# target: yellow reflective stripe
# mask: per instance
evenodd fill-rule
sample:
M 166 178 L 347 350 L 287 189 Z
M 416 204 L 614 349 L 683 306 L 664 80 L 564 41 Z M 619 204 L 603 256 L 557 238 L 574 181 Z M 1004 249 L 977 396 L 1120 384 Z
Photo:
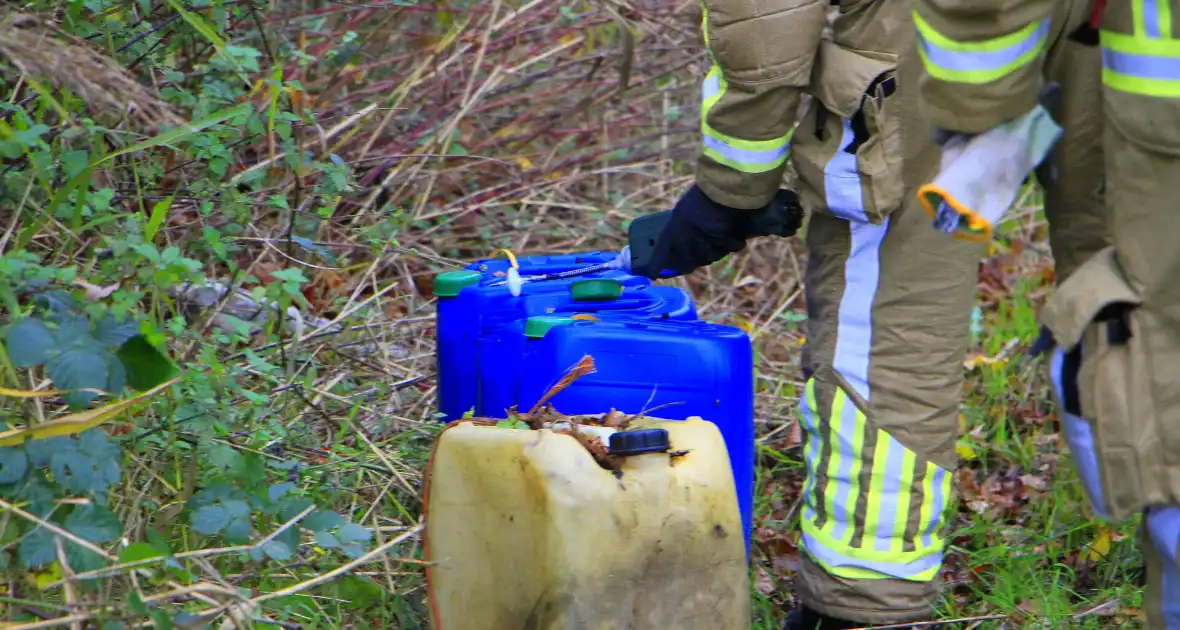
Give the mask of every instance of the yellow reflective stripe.
M 903 448 L 902 467 L 905 475 L 901 478 L 897 494 L 896 516 L 893 525 L 893 533 L 891 539 L 890 550 L 896 552 L 904 551 L 904 541 L 910 517 L 911 508 L 920 509 L 921 503 L 916 506 L 910 505 L 913 499 L 912 492 L 914 484 L 916 456 L 909 448 Z
M 710 48 L 710 44 L 708 24 L 708 19 L 709 15 L 707 3 L 703 1 L 701 2 L 702 14 L 702 25 L 701 25 L 703 37 L 706 49 L 712 57 L 712 52 Z
M 804 451 L 804 461 L 807 478 L 803 491 L 804 510 L 803 520 L 810 520 L 815 518 L 815 508 L 817 504 L 815 493 L 816 481 L 818 477 L 820 440 L 816 415 L 817 411 L 814 387 L 814 380 L 809 380 L 805 389 L 804 403 L 801 407 L 801 424 L 806 436 Z
M 859 478 L 865 456 L 865 432 L 870 429 L 867 419 L 841 388 L 837 388 L 827 424 L 816 417 L 815 385 L 812 378 L 807 384 L 801 409 L 808 440 L 804 450 L 808 478 L 804 493 L 805 508 L 802 516 L 803 548 L 814 560 L 835 576 L 858 579 L 894 578 L 915 581 L 929 581 L 935 577 L 941 564 L 945 540 L 940 534 L 942 515 L 950 496 L 950 474 L 943 469 L 922 459 L 884 431 L 877 429 L 873 463 L 866 498 L 862 540 L 853 547 L 857 525 L 856 503 L 861 493 Z M 827 482 L 822 490 L 826 518 L 822 528 L 817 525 L 817 474 L 825 439 L 830 445 L 831 454 L 825 470 Z M 906 539 L 911 516 L 916 516 L 919 525 L 912 538 Z M 925 474 L 922 484 L 916 483 L 917 466 L 924 466 Z M 905 551 L 907 541 L 912 544 L 913 550 Z
M 1103 81 L 1106 86 L 1120 91 L 1152 97 L 1165 98 L 1180 98 L 1180 41 L 1172 39 L 1156 39 L 1102 31 L 1101 36 L 1103 67 Z
M 708 117 L 713 107 L 721 100 L 726 90 L 726 82 L 719 66 L 714 61 L 702 87 L 702 98 L 700 127 L 702 135 L 702 153 L 715 161 L 740 172 L 755 174 L 772 171 L 785 164 L 791 133 L 779 138 L 763 141 L 751 141 L 727 135 L 713 128 L 708 122 Z M 711 59 L 713 58 L 708 26 L 709 16 L 707 5 L 702 1 L 702 32 L 706 49 Z
M 865 547 L 877 547 L 880 521 L 884 507 L 882 499 L 885 491 L 884 487 L 887 475 L 883 474 L 882 468 L 887 465 L 890 443 L 888 439 L 882 439 L 882 432 L 878 430 L 877 441 L 874 450 L 870 478 L 864 530 Z
M 702 89 L 701 125 L 703 140 L 703 150 L 706 155 L 718 162 L 742 172 L 755 174 L 771 171 L 783 165 L 786 161 L 791 133 L 779 138 L 768 140 L 749 140 L 738 138 L 722 133 L 709 125 L 708 117 L 713 107 L 721 100 L 726 90 L 726 82 L 719 67 L 715 63 L 704 81 Z
M 849 516 L 854 510 L 849 510 L 846 497 L 837 498 L 842 488 L 848 487 L 841 482 L 840 469 L 842 462 L 857 459 L 853 453 L 845 453 L 840 437 L 845 429 L 844 409 L 847 398 L 838 389 L 829 416 L 830 429 L 827 441 L 831 442 L 831 450 L 826 473 L 828 483 L 823 494 L 825 501 L 827 518 L 823 528 L 826 533 L 842 539 L 845 533 L 854 529 L 846 525 L 852 520 Z M 843 514 L 837 516 L 837 510 L 841 510 Z M 834 531 L 840 529 L 839 533 Z
M 1172 37 L 1172 20 L 1170 0 L 1132 0 L 1133 28 L 1136 37 L 1149 38 L 1160 38 L 1167 39 Z
M 831 454 L 827 470 L 828 486 L 823 493 L 826 503 L 826 512 L 829 516 L 824 525 L 825 533 L 844 543 L 850 543 L 855 534 L 855 517 L 860 488 L 860 476 L 862 468 L 861 454 L 863 450 L 867 425 L 866 417 L 855 405 L 850 403 L 843 389 L 837 389 L 831 411 L 830 438 L 832 442 Z
M 917 545 L 919 549 L 940 546 L 945 542 L 941 531 L 943 512 L 948 502 L 952 488 L 952 478 L 949 472 L 931 462 L 927 462 L 925 474 L 923 480 L 923 495 L 925 499 L 920 506 L 920 514 Z
M 911 13 L 918 32 L 918 50 L 928 73 L 935 78 L 955 83 L 981 84 L 998 80 L 1025 66 L 1038 57 L 1044 48 L 1050 30 L 1050 20 L 1046 18 L 1030 24 L 1016 32 L 980 42 L 962 42 L 954 40 L 940 33 L 915 10 Z

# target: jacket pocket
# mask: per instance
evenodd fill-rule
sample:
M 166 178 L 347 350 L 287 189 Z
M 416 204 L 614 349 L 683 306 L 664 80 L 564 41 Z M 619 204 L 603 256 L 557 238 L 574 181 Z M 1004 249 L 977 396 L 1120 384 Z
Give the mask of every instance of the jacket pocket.
M 1167 466 L 1166 442 L 1152 386 L 1149 346 L 1152 335 L 1144 314 L 1139 310 L 1142 300 L 1125 280 L 1115 258 L 1113 248 L 1106 248 L 1079 268 L 1051 297 L 1043 317 L 1060 347 L 1052 369 L 1064 432 L 1081 478 L 1099 516 L 1120 521 L 1154 503 L 1174 503 Z
M 873 53 L 849 49 L 825 39 L 820 45 L 811 76 L 812 100 L 795 133 L 791 154 L 800 179 L 803 201 L 814 211 L 826 212 L 851 221 L 881 223 L 903 203 L 904 185 L 901 169 L 903 151 L 899 107 L 901 102 L 896 96 L 896 56 L 888 53 Z

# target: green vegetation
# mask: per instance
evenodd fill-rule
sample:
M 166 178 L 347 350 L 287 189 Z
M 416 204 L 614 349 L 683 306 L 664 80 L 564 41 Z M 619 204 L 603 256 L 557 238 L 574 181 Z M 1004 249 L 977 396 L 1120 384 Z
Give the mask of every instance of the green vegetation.
M 14 627 L 198 627 L 249 622 L 286 627 L 425 628 L 421 548 L 421 476 L 434 435 L 431 277 L 501 247 L 524 253 L 618 249 L 631 216 L 668 208 L 691 177 L 700 44 L 693 4 L 662 0 L 549 2 L 426 0 L 31 0 L 0 15 L 0 423 L 0 620 Z M 1042 220 L 1033 214 L 1013 222 L 1000 252 L 983 267 L 977 355 L 966 393 L 958 484 L 964 493 L 947 570 L 946 618 L 997 616 L 1014 625 L 1130 627 L 1140 570 L 1130 525 L 1112 530 L 1093 523 L 1063 452 L 1042 372 L 1021 354 L 1035 336 L 1035 312 L 1048 282 Z M 753 581 L 759 628 L 777 628 L 791 593 L 800 469 L 795 409 L 799 379 L 802 249 L 796 242 L 765 242 L 683 282 L 711 320 L 744 326 L 757 337 L 761 463 Z M 962 627 L 1000 628 L 996 619 Z

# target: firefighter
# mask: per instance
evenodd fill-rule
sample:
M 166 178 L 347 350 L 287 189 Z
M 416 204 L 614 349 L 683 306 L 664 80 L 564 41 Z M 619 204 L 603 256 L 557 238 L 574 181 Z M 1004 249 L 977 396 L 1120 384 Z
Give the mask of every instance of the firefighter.
M 1104 114 L 1105 214 L 1111 244 L 1094 253 L 1053 293 L 1041 316 L 1056 344 L 1049 363 L 1063 427 L 1077 469 L 1098 516 L 1118 521 L 1143 514 L 1139 544 L 1148 569 L 1143 609 L 1151 630 L 1180 630 L 1180 377 L 1180 286 L 1172 272 L 1180 272 L 1180 214 L 1170 193 L 1180 180 L 1180 38 L 1180 0 L 1095 1 L 1075 38 L 1101 51 L 1102 69 L 1068 62 L 1059 73 L 1082 82 L 1101 75 L 1103 105 L 1093 109 Z M 1057 0 L 1018 0 L 1001 3 L 916 0 L 914 18 L 925 65 L 919 88 L 922 116 L 946 134 L 977 134 L 1030 111 L 1047 80 L 1043 45 L 1064 2 Z M 1050 218 L 1052 229 L 1064 231 L 1078 219 L 1070 207 Z M 1063 160 L 1056 166 L 1062 178 L 1078 177 Z M 1067 130 L 1078 123 L 1067 116 L 1056 120 Z
M 744 248 L 744 236 L 735 230 L 741 213 L 764 207 L 780 187 L 788 158 L 798 175 L 798 193 L 809 215 L 807 229 L 805 391 L 800 402 L 806 476 L 801 517 L 803 561 L 795 582 L 799 605 L 787 616 L 789 630 L 835 629 L 928 620 L 939 593 L 938 576 L 945 548 L 945 511 L 951 499 L 960 400 L 978 267 L 986 246 L 937 233 L 913 194 L 938 171 L 940 151 L 931 127 L 917 114 L 920 59 L 908 0 L 704 0 L 703 31 L 711 65 L 702 85 L 701 149 L 694 185 L 683 195 L 658 242 L 647 276 L 668 268 L 685 274 Z M 1073 121 L 1052 156 L 1060 176 L 1046 187 L 1047 213 L 1072 217 L 1051 235 L 1060 278 L 1069 275 L 1079 263 L 1106 245 L 1101 215 L 1101 128 L 1097 50 L 1065 37 L 1084 12 L 1084 0 L 1070 0 L 1057 13 L 1042 40 L 1048 72 L 1062 87 L 1054 114 Z M 830 6 L 839 4 L 830 37 L 823 36 Z M 804 93 L 813 97 L 800 115 Z

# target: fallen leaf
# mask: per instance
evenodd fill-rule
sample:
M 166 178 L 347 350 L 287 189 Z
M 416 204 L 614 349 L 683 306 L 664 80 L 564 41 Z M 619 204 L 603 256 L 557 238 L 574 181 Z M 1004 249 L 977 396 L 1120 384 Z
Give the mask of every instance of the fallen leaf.
M 769 596 L 773 594 L 775 590 L 773 580 L 769 573 L 763 568 L 759 568 L 757 576 L 755 580 L 755 587 L 758 592 L 764 596 Z
M 1082 554 L 1082 558 L 1089 561 L 1094 562 L 1102 560 L 1108 556 L 1111 547 L 1113 536 L 1113 532 L 1109 527 L 1100 524 L 1094 539 Z
M 121 287 L 121 282 L 105 286 L 100 286 L 92 284 L 81 279 L 75 279 L 75 285 L 84 289 L 84 299 L 88 301 L 97 301 L 108 297 Z
M 1049 485 L 1047 480 L 1042 477 L 1034 475 L 1021 475 L 1020 479 L 1024 486 L 1035 490 L 1042 491 L 1047 490 Z
M 989 365 L 1001 365 L 1006 363 L 1006 358 L 1000 357 L 990 357 L 981 354 L 978 354 L 967 357 L 963 362 L 964 368 L 970 371 L 982 366 Z
M 618 428 L 624 424 L 628 416 L 617 410 L 612 408 L 610 412 L 606 414 L 603 423 L 604 426 L 612 428 Z
M 960 459 L 968 460 L 969 461 L 977 459 L 977 454 L 974 447 L 970 444 L 963 442 L 957 442 L 955 449 L 956 453 Z

